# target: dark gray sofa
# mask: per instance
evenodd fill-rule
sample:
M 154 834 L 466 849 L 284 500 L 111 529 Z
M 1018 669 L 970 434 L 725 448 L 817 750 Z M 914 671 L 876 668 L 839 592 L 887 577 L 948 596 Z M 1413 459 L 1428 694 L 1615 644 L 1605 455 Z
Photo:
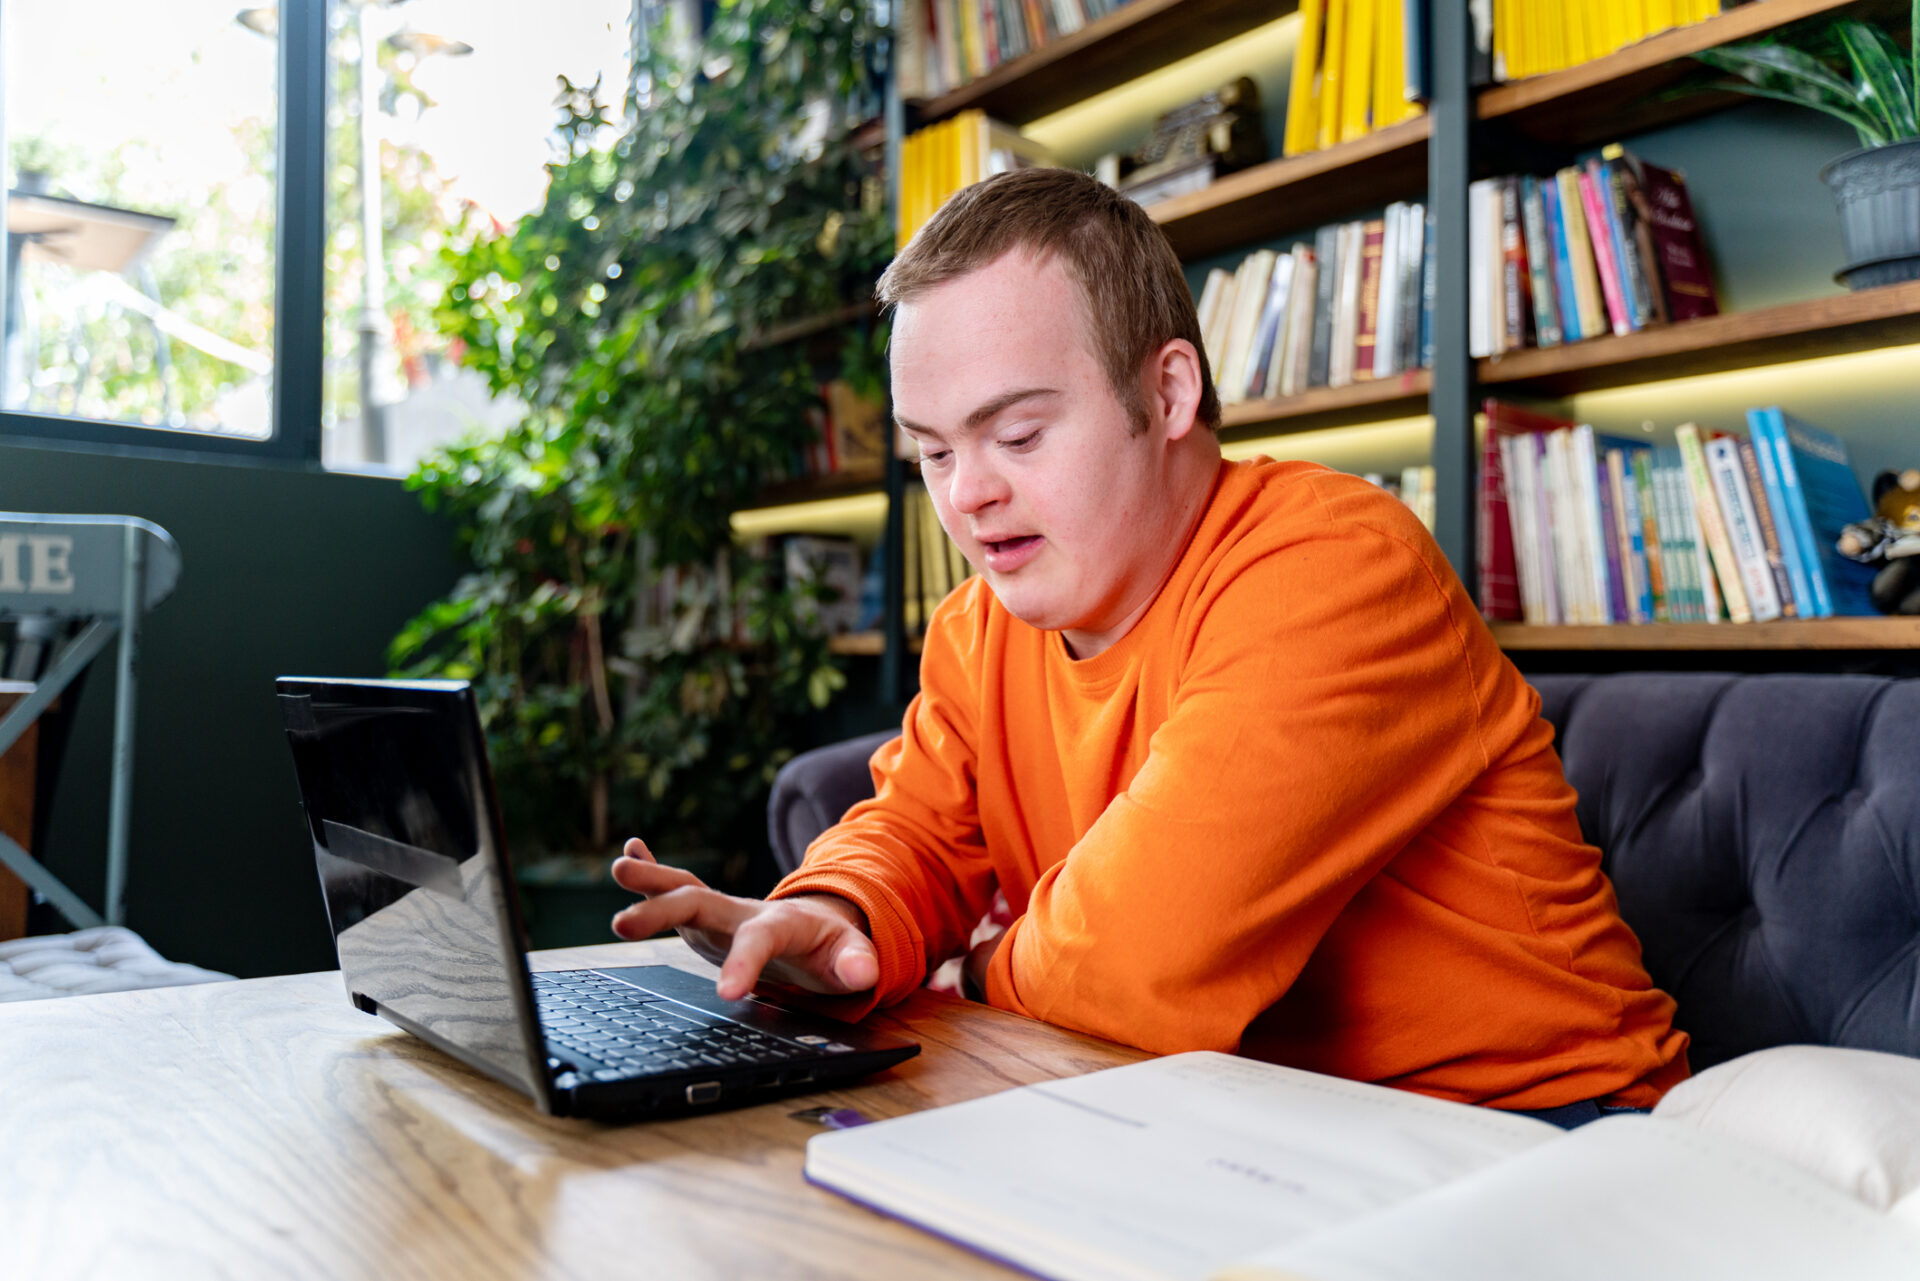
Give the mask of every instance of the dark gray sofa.
M 1583 832 L 1604 851 L 1625 918 L 1639 935 L 1653 981 L 1675 997 L 1695 1071 L 1764 1046 L 1802 1042 L 1920 1054 L 1920 680 L 1848 675 L 1751 675 L 1650 673 L 1532 676 L 1578 800 Z M 866 760 L 891 734 L 882 732 L 806 753 L 788 764 L 775 783 L 768 819 L 774 856 L 782 872 L 796 866 L 808 842 L 872 789 Z

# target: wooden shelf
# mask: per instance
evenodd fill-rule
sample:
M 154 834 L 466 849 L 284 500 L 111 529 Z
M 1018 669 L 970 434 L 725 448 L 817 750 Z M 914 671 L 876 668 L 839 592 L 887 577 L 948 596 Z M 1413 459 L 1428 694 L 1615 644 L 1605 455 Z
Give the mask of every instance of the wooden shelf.
M 1695 623 L 1600 626 L 1538 626 L 1514 623 L 1490 624 L 1496 641 L 1507 651 L 1711 651 L 1902 650 L 1920 649 L 1920 618 L 1887 616 L 1775 621 L 1761 624 Z
M 1239 435 L 1252 435 L 1262 428 L 1305 431 L 1424 413 L 1431 384 L 1431 371 L 1419 370 L 1385 379 L 1361 381 L 1344 386 L 1315 388 L 1285 399 L 1251 401 L 1223 406 L 1221 428 Z
M 920 104 L 919 119 L 924 124 L 976 106 L 1007 124 L 1020 125 L 1080 101 L 1283 16 L 1297 8 L 1297 0 L 1131 0 L 1120 9 L 1025 56 L 1009 61 L 952 92 Z
M 1692 25 L 1665 31 L 1601 58 L 1570 68 L 1498 85 L 1483 91 L 1476 101 L 1476 113 L 1482 120 L 1499 121 L 1533 141 L 1577 149 L 1715 111 L 1743 99 L 1723 92 L 1668 93 L 1687 78 L 1713 74 L 1690 57 L 1703 49 L 1743 41 L 1798 21 L 1844 9 L 1898 12 L 1900 6 L 1887 0 L 1862 5 L 1861 0 L 1757 0 Z
M 1156 203 L 1147 210 L 1185 260 L 1289 232 L 1310 228 L 1401 198 L 1424 197 L 1427 185 L 1426 147 L 1431 131 L 1430 117 L 1422 116 L 1325 150 L 1273 160 L 1222 178 L 1205 190 Z
M 1478 382 L 1487 387 L 1519 385 L 1539 394 L 1558 395 L 1872 349 L 1920 341 L 1920 280 L 1772 307 L 1693 320 L 1619 337 L 1604 337 L 1552 348 L 1517 351 L 1478 362 Z
M 741 509 L 748 510 L 869 493 L 881 488 L 884 483 L 884 471 L 880 463 L 827 476 L 800 478 L 776 483 L 767 487 L 752 504 Z
M 856 657 L 879 657 L 885 653 L 885 636 L 882 632 L 874 631 L 831 636 L 828 643 L 830 652 L 837 655 Z M 919 654 L 923 647 L 923 638 L 917 636 L 908 638 L 907 648 L 910 653 Z

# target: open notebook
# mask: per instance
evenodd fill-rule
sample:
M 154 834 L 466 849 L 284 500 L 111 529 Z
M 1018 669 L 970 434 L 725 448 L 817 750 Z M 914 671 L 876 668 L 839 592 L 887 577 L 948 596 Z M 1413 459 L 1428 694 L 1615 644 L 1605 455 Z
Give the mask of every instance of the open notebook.
M 1844 1277 L 1860 1281 L 1920 1279 L 1920 1233 L 1756 1146 L 1694 1126 L 1631 1114 L 1606 1119 L 1568 1133 L 1540 1121 L 1220 1054 L 1190 1053 L 1120 1067 L 813 1138 L 807 1148 L 809 1180 L 1042 1277 L 1064 1279 L 1310 1278 L 1314 1281 L 1470 1281 L 1684 1275 L 1692 1281 Z

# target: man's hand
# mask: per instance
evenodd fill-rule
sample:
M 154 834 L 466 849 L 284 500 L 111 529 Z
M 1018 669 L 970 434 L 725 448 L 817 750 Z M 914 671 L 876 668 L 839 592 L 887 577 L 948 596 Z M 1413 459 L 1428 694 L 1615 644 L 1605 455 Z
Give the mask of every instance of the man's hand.
M 624 939 L 644 939 L 671 927 L 699 954 L 722 967 L 716 990 L 722 999 L 744 999 L 760 976 L 809 991 L 837 995 L 871 989 L 878 981 L 878 960 L 860 909 L 847 900 L 824 894 L 803 895 L 771 902 L 730 896 L 711 889 L 690 872 L 657 864 L 643 840 L 630 839 L 613 865 L 614 880 L 623 887 L 644 896 L 644 901 L 615 914 L 612 931 Z

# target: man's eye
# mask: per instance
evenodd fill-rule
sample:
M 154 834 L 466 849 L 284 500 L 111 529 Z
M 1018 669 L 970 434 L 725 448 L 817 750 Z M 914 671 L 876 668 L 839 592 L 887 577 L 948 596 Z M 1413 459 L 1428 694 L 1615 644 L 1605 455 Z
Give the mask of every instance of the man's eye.
M 1003 441 L 1004 447 L 1017 451 L 1023 451 L 1033 448 L 1038 442 L 1041 432 L 1037 430 L 1020 437 Z
M 920 462 L 923 467 L 937 467 L 944 466 L 951 456 L 951 451 L 941 450 L 937 451 L 921 451 Z

